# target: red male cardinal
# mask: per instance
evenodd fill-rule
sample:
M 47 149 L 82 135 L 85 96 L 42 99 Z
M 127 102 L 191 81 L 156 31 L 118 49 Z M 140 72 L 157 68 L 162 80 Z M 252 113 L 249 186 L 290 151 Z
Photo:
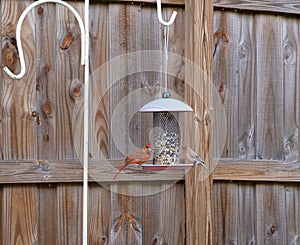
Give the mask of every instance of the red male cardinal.
M 138 150 L 132 154 L 127 156 L 124 162 L 121 166 L 118 171 L 113 178 L 114 180 L 118 175 L 127 165 L 132 164 L 142 164 L 148 161 L 150 158 L 152 151 L 152 145 L 150 144 L 146 144 L 144 148 Z

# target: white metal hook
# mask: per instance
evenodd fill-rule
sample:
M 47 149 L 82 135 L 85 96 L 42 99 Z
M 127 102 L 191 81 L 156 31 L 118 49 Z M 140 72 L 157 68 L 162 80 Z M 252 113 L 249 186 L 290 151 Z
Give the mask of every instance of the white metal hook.
M 173 12 L 169 21 L 168 22 L 164 21 L 162 17 L 161 4 L 161 0 L 157 0 L 157 12 L 158 18 L 160 23 L 166 26 L 168 26 L 172 24 L 173 24 L 173 23 L 175 20 L 177 13 L 178 12 L 174 11 Z
M 22 24 L 26 16 L 30 11 L 33 8 L 41 4 L 46 3 L 57 3 L 62 5 L 68 8 L 75 16 L 79 24 L 80 29 L 81 33 L 81 64 L 84 65 L 86 64 L 86 55 L 85 44 L 86 40 L 85 35 L 85 29 L 84 24 L 80 16 L 76 10 L 69 4 L 63 1 L 59 0 L 41 0 L 34 2 L 27 7 L 23 12 L 20 17 L 17 24 L 16 31 L 16 36 L 17 46 L 19 54 L 21 70 L 19 74 L 14 74 L 10 71 L 8 67 L 3 68 L 6 73 L 12 78 L 15 79 L 19 79 L 23 77 L 25 75 L 26 69 L 23 50 L 22 48 L 21 37 L 21 30 Z

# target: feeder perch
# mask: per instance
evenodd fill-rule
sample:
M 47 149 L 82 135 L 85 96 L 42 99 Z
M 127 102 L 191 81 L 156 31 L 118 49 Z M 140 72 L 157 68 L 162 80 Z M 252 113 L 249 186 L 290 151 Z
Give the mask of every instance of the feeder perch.
M 164 91 L 162 98 L 154 100 L 148 103 L 142 107 L 139 111 L 145 113 L 143 112 L 153 113 L 153 137 L 154 135 L 153 144 L 153 165 L 170 165 L 179 164 L 180 137 L 179 116 L 179 112 L 192 112 L 193 110 L 190 106 L 181 101 L 176 99 L 172 99 L 170 93 Z

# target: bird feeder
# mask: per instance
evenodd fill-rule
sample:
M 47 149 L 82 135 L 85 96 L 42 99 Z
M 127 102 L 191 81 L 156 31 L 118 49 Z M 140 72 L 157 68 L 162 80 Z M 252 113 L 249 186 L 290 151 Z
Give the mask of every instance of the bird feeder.
M 142 107 L 139 111 L 145 113 L 153 113 L 153 165 L 173 165 L 179 163 L 180 138 L 179 115 L 180 112 L 192 112 L 193 110 L 190 106 L 185 103 L 181 101 L 176 99 L 172 99 L 170 93 L 164 91 L 162 98 L 151 101 Z

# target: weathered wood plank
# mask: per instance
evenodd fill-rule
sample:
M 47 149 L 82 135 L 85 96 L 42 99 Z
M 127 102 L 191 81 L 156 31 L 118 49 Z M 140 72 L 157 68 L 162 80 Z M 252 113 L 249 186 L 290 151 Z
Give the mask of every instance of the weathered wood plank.
M 81 39 L 80 35 L 81 35 L 78 23 L 74 15 L 66 8 L 56 4 L 57 37 L 59 47 L 56 59 L 57 75 L 57 82 L 55 90 L 56 98 L 55 107 L 55 125 L 56 147 L 55 151 L 56 155 L 52 159 L 72 159 L 76 157 L 72 132 L 72 117 L 75 102 L 71 96 L 73 92 L 74 87 L 83 86 L 83 67 L 80 62 L 81 60 Z M 73 2 L 72 5 L 79 13 L 82 17 L 84 12 L 84 4 L 77 2 Z
M 6 75 L 3 75 L 2 84 L 2 140 L 3 150 L 2 148 L 3 159 L 35 159 L 37 152 L 36 129 L 36 120 L 32 118 L 31 113 L 35 108 L 36 102 L 35 89 L 35 77 L 36 79 L 35 66 L 34 39 L 35 35 L 33 26 L 34 20 L 34 13 L 29 13 L 24 21 L 21 36 L 23 40 L 23 47 L 27 71 L 23 79 L 17 80 L 13 80 Z M 2 55 L 3 53 L 2 61 L 5 66 L 7 65 L 14 73 L 19 73 L 19 68 L 18 52 L 16 47 L 15 30 L 18 19 L 22 11 L 30 1 L 7 1 L 2 3 L 1 13 L 2 21 Z
M 201 157 L 211 166 L 211 162 L 213 150 L 212 143 L 212 125 L 210 111 L 212 107 L 211 102 L 212 90 L 210 86 L 213 76 L 213 4 L 213 0 L 203 1 L 186 0 L 185 5 L 185 57 L 193 64 L 198 65 L 203 74 L 196 74 L 192 64 L 186 64 L 185 71 L 185 80 L 189 82 L 193 90 L 191 94 L 187 93 L 185 98 L 188 104 L 192 106 L 194 110 L 195 120 L 198 116 L 200 123 L 194 128 L 186 125 L 185 129 L 186 139 Z M 200 179 L 203 170 L 199 165 L 188 172 L 185 179 L 186 197 L 186 244 L 213 244 L 212 203 L 212 176 L 207 177 L 204 181 Z M 200 94 L 200 98 L 196 96 L 196 93 Z
M 255 244 L 257 231 L 256 228 L 256 194 L 255 183 L 249 182 L 238 182 L 238 214 L 237 212 L 238 219 L 237 234 L 238 240 L 237 244 Z M 225 185 L 226 185 L 226 182 L 220 182 Z
M 0 161 L 0 183 L 53 183 L 82 182 L 82 178 L 83 170 L 80 161 L 52 161 L 39 162 L 31 161 L 6 162 Z M 287 162 L 272 160 L 253 160 L 231 159 L 221 159 L 213 173 L 214 180 L 231 180 L 254 181 L 294 182 L 300 181 L 300 162 Z M 137 181 L 176 181 L 185 179 L 185 170 L 173 170 L 155 171 L 143 170 L 138 166 L 133 166 L 128 168 L 125 175 L 120 174 L 115 181 L 128 181 L 132 180 Z M 112 161 L 108 165 L 103 162 L 90 161 L 90 168 L 93 168 L 93 173 L 89 181 L 107 182 L 111 182 L 115 172 L 114 166 L 119 166 L 121 161 Z
M 143 195 L 143 190 L 142 186 L 134 182 L 127 182 L 129 183 L 116 184 L 112 184 L 110 188 L 111 192 L 111 215 L 112 221 L 110 236 L 109 240 L 109 244 L 115 245 L 120 244 L 127 244 L 138 245 L 142 244 L 143 238 L 143 229 L 147 229 L 143 226 L 142 219 L 143 207 L 142 200 L 141 196 Z
M 238 105 L 239 103 L 238 131 L 238 157 L 241 158 L 255 159 L 256 157 L 255 141 L 256 119 L 256 102 L 256 91 L 257 87 L 256 74 L 256 49 L 254 37 L 255 28 L 254 25 L 254 15 L 240 15 L 241 21 L 241 33 L 237 44 L 239 64 L 236 72 L 238 73 L 239 99 Z
M 183 183 L 174 183 L 172 184 L 160 184 L 161 190 L 151 197 L 145 196 L 144 199 L 144 203 L 148 205 L 144 208 L 143 222 L 147 230 L 144 235 L 145 239 L 143 240 L 144 244 L 153 244 L 157 245 L 166 243 L 167 244 L 185 244 L 185 210 L 184 187 Z M 148 186 L 145 186 L 144 189 L 151 188 L 152 183 L 148 183 Z
M 238 80 L 239 76 L 238 70 L 239 62 L 238 55 L 239 49 L 238 51 L 240 32 L 240 25 L 239 21 L 240 15 L 236 13 L 229 12 L 221 13 L 220 12 L 215 15 L 214 38 L 214 84 L 218 90 L 223 104 L 226 111 L 227 121 L 227 140 L 224 147 L 223 157 L 238 157 L 238 149 L 237 144 L 239 135 L 237 130 L 239 121 L 239 84 Z
M 300 167 L 299 162 L 289 162 L 266 160 L 249 161 L 240 159 L 223 159 L 219 164 L 215 170 L 213 174 L 215 180 L 234 180 L 257 181 L 263 181 L 286 182 L 296 182 L 300 180 Z
M 37 228 L 38 224 L 37 222 L 38 208 L 37 203 L 38 197 L 37 193 L 37 188 L 33 186 L 29 185 L 10 185 L 3 188 L 2 211 L 2 224 L 1 229 L 2 227 L 2 244 L 8 245 L 11 244 L 34 244 L 38 243 L 37 238 Z
M 256 211 L 257 219 L 256 217 L 257 229 L 257 235 L 256 242 L 259 244 L 267 244 L 265 245 L 274 244 L 287 244 L 286 237 L 286 217 L 285 192 L 283 184 L 271 183 L 260 183 L 256 185 Z
M 40 184 L 42 185 L 32 185 L 33 187 L 37 187 L 37 226 L 37 236 L 38 244 L 57 244 L 58 224 L 57 216 L 55 215 L 57 212 L 57 199 L 58 201 L 57 192 L 57 184 L 44 184 L 46 185 Z
M 109 190 L 104 187 L 97 184 L 89 184 L 89 203 L 88 210 L 89 224 L 88 228 L 89 234 L 89 244 L 109 244 L 109 236 L 111 231 L 110 228 L 111 221 L 110 220 L 111 207 L 110 194 Z
M 299 227 L 300 222 L 299 203 L 299 184 L 286 184 L 285 187 L 285 191 L 286 213 L 286 223 L 287 227 L 286 228 L 287 244 L 294 244 L 292 245 L 299 243 Z
M 90 55 L 90 70 L 91 74 L 90 79 L 90 106 L 91 110 L 90 117 L 91 115 L 89 150 L 91 159 L 99 159 L 100 157 L 104 157 L 108 158 L 109 121 L 108 116 L 109 100 L 107 94 L 104 93 L 108 90 L 107 71 L 101 68 L 107 61 L 109 51 L 108 44 L 108 38 L 107 36 L 109 25 L 107 25 L 108 12 L 108 8 L 107 4 L 93 4 L 90 10 L 90 49 L 94 54 L 95 50 L 97 55 Z M 75 141 L 75 145 L 80 144 L 82 138 L 82 135 Z M 80 129 L 83 130 L 83 117 L 80 117 Z M 74 138 L 77 132 L 73 130 Z M 84 154 L 80 151 L 81 157 Z M 74 117 L 77 117 L 76 112 Z
M 215 232 L 213 237 L 214 241 L 213 244 L 238 244 L 238 217 L 237 213 L 239 209 L 238 186 L 236 183 L 229 183 L 219 182 L 214 184 L 214 206 L 213 204 L 214 210 L 214 230 Z
M 82 242 L 82 190 L 81 186 L 73 184 L 60 184 L 57 189 L 57 222 L 58 226 L 57 228 L 58 232 L 57 237 L 57 244 L 81 244 Z
M 299 76 L 298 72 L 299 66 L 299 57 L 297 49 L 297 46 L 299 42 L 299 21 L 295 18 L 285 18 L 283 21 L 283 58 L 284 62 L 283 66 L 284 98 L 284 141 L 283 145 L 284 151 L 284 157 L 286 161 L 292 161 L 299 160 L 299 146 L 298 127 L 297 122 L 299 119 L 299 115 L 297 112 L 299 109 L 299 95 L 297 92 L 297 87 L 299 83 Z
M 260 55 L 256 57 L 257 61 L 257 89 L 257 115 L 257 142 L 256 146 L 257 156 L 260 159 L 284 159 L 283 146 L 283 118 L 284 114 L 283 109 L 283 60 L 282 56 L 283 52 L 282 43 L 282 20 L 273 16 L 265 15 L 259 15 L 256 21 L 256 29 L 257 53 Z
M 272 1 L 266 0 L 237 0 L 239 1 L 233 0 L 214 0 L 214 6 L 216 7 L 223 8 L 227 8 L 239 10 L 244 10 L 263 11 L 276 12 L 285 13 L 296 14 L 300 14 L 300 10 L 299 6 L 300 2 L 296 0 L 297 1 L 283 0 L 276 0 Z
M 134 3 L 145 3 L 156 4 L 156 0 L 91 0 L 92 3 L 110 3 L 127 3 L 125 2 Z M 162 4 L 173 5 L 184 5 L 184 0 L 162 0 L 161 2 Z
M 36 54 L 35 58 L 38 62 L 36 68 L 37 72 L 36 87 L 37 100 L 36 111 L 32 112 L 36 114 L 36 120 L 38 120 L 37 126 L 38 150 L 38 159 L 50 159 L 56 156 L 56 119 L 60 117 L 55 111 L 55 109 L 58 105 L 56 103 L 56 98 L 57 74 L 56 69 L 58 40 L 55 38 L 57 33 L 56 12 L 56 5 L 51 3 L 42 5 L 33 10 L 35 13 L 35 17 L 36 21 L 35 26 L 36 39 L 35 43 L 36 47 Z

